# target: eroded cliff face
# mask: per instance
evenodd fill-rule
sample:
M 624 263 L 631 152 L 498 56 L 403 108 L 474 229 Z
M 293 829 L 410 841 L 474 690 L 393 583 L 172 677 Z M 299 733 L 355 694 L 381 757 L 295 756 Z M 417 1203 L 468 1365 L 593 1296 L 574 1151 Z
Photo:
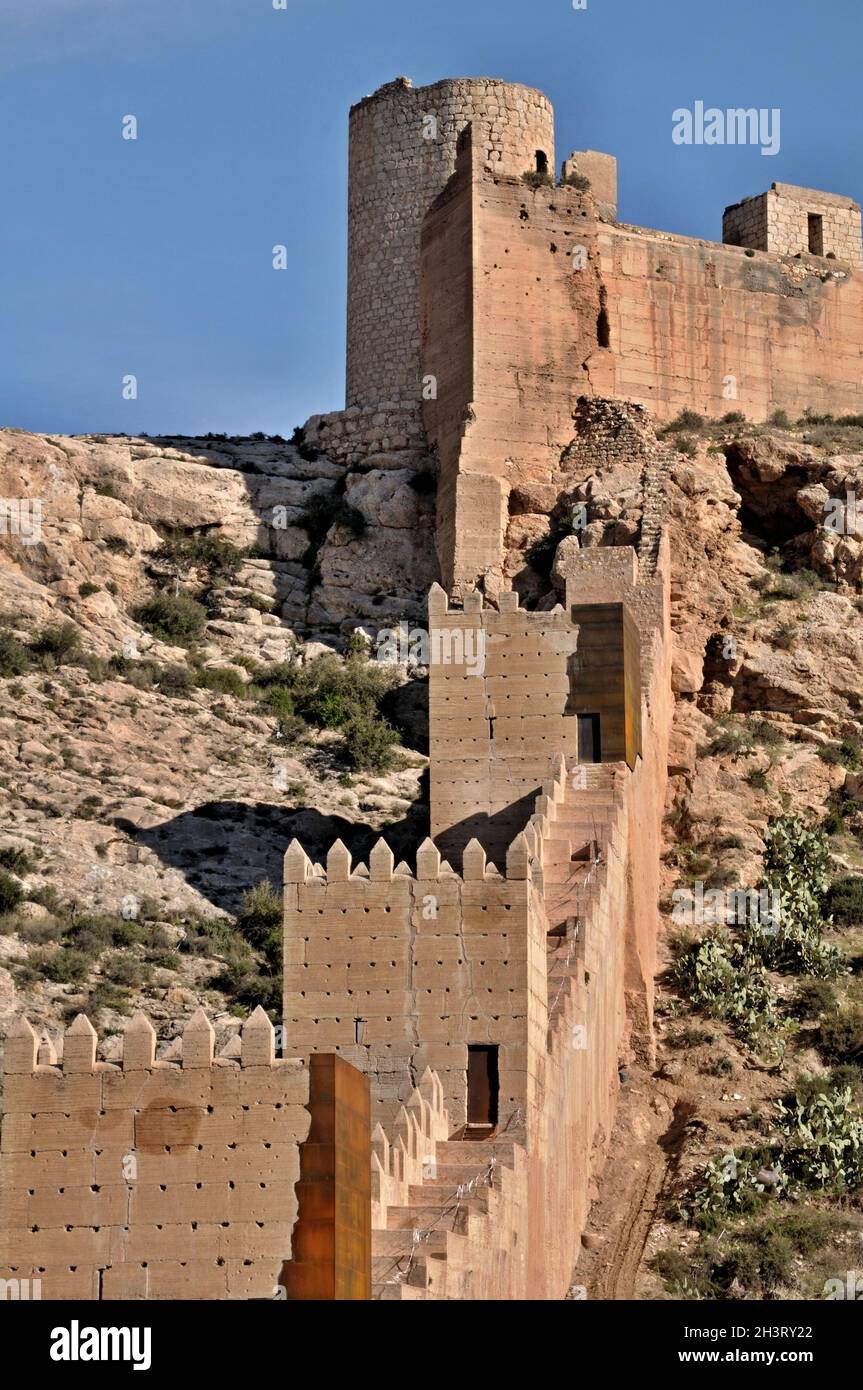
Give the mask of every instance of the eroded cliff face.
M 42 853 L 31 873 L 10 872 L 26 893 L 75 901 L 83 911 L 116 911 L 125 893 L 161 906 L 162 914 L 233 912 L 244 889 L 266 876 L 278 883 L 278 857 L 293 834 L 312 847 L 352 836 L 360 854 L 382 826 L 406 845 L 422 818 L 420 737 L 407 736 L 402 768 L 380 775 L 347 776 L 325 731 L 286 746 L 275 718 L 248 694 L 254 668 L 273 669 L 299 647 L 301 661 L 344 641 L 356 626 L 373 635 L 402 618 L 421 623 L 427 588 L 435 576 L 433 463 L 413 439 L 329 455 L 279 441 L 73 439 L 0 432 L 0 498 L 42 500 L 41 532 L 31 545 L 8 524 L 0 542 L 0 605 L 4 639 L 27 645 L 46 627 L 73 626 L 83 654 L 114 666 L 105 671 L 73 661 L 17 673 L 8 660 L 0 684 L 0 771 L 5 797 L 1 849 Z M 506 538 L 505 574 L 530 605 L 557 602 L 557 547 L 642 543 L 655 530 L 661 493 L 672 556 L 675 718 L 671 749 L 664 891 L 671 892 L 694 855 L 711 872 L 745 885 L 755 881 L 768 818 L 791 806 L 824 817 L 839 791 L 852 799 L 832 842 L 837 870 L 855 862 L 859 771 L 831 747 L 863 738 L 860 613 L 863 537 L 851 499 L 863 482 L 863 438 L 852 428 L 807 427 L 791 433 L 728 423 L 656 437 L 645 411 L 585 402 L 552 481 L 513 489 Z M 207 612 L 194 657 L 215 683 L 167 693 L 159 680 L 137 687 L 127 667 L 141 661 L 172 669 L 189 667 L 189 649 L 146 629 L 136 614 L 155 592 L 180 588 L 203 598 Z M 75 983 L 17 986 L 8 965 L 41 946 L 15 929 L 0 938 L 3 1016 L 25 1006 L 51 1021 L 79 997 Z M 169 1020 L 214 997 L 219 956 L 162 976 L 142 994 L 148 1011 Z M 422 718 L 423 685 L 403 686 L 402 713 L 415 733 Z M 234 546 L 221 569 L 200 558 L 204 541 Z M 22 908 L 32 922 L 52 912 L 33 901 Z M 188 997 L 164 1002 L 175 986 Z

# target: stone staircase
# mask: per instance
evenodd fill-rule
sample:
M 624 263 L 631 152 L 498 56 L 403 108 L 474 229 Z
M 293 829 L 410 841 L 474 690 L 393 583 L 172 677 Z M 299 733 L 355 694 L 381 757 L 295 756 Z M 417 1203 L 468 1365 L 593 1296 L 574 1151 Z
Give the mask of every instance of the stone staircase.
M 527 1159 L 520 1132 L 474 1141 L 451 1137 L 439 1079 L 428 1070 L 398 1119 L 392 1139 L 378 1126 L 373 1136 L 373 1209 L 372 1256 L 373 1299 L 384 1301 L 471 1299 L 473 1267 L 497 1270 L 501 1291 L 493 1296 L 508 1298 L 508 1262 L 517 1241 Z M 557 764 L 557 793 L 550 782 L 543 792 L 556 803 L 542 839 L 542 883 L 549 926 L 547 963 L 549 1040 L 570 1002 L 574 986 L 583 979 L 585 946 L 604 892 L 611 857 L 619 852 L 628 769 L 622 764 L 598 764 L 572 769 L 564 780 L 562 764 Z M 482 1296 L 489 1297 L 487 1281 Z
M 548 1025 L 550 1035 L 566 1002 L 568 981 L 575 979 L 583 968 L 586 937 L 594 914 L 605 892 L 610 856 L 617 852 L 616 844 L 620 831 L 620 815 L 624 800 L 624 782 L 629 773 L 622 764 L 593 764 L 574 770 L 585 778 L 584 788 L 568 787 L 565 801 L 559 806 L 552 834 L 547 842 L 543 868 L 546 910 L 549 928 L 547 966 Z
M 642 474 L 643 509 L 640 536 L 638 545 L 639 577 L 641 582 L 655 575 L 661 537 L 668 510 L 668 482 L 671 470 L 679 458 L 672 449 L 661 448 L 646 465 Z
M 471 1249 L 493 1245 L 507 1229 L 506 1222 L 499 1219 L 507 1188 L 513 1183 L 516 1164 L 525 1158 L 519 1143 L 502 1137 L 484 1141 L 446 1140 L 434 1144 L 434 1160 L 426 1159 L 423 1181 L 407 1185 L 407 1202 L 387 1206 L 386 1226 L 372 1231 L 372 1299 L 395 1301 L 470 1297 Z

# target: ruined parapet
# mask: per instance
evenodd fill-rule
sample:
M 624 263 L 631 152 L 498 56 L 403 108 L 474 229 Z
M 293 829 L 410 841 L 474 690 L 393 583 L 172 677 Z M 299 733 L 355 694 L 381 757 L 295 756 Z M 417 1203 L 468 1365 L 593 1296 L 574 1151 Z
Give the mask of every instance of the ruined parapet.
M 420 355 L 419 265 L 421 221 L 455 170 L 457 139 L 466 125 L 472 124 L 485 166 L 495 174 L 518 176 L 539 166 L 554 171 L 553 111 L 545 95 L 530 88 L 487 78 L 448 79 L 418 89 L 402 76 L 355 105 L 350 113 L 347 375 L 347 405 L 372 406 L 381 401 L 420 402 L 423 374 Z
M 861 241 L 861 205 L 849 197 L 774 181 L 768 192 L 748 198 L 726 208 L 723 215 L 722 239 L 725 244 L 792 256 L 807 254 L 835 259 L 858 266 L 863 265 L 863 245 Z
M 562 165 L 562 174 L 564 182 L 574 179 L 585 179 L 595 200 L 599 214 L 605 220 L 615 220 L 617 213 L 617 160 L 613 155 L 591 150 L 572 152 Z
M 373 406 L 352 406 L 345 410 L 310 417 L 305 426 L 305 434 L 309 443 L 323 452 L 335 462 L 350 465 L 365 462 L 370 456 L 398 454 L 406 466 L 418 459 L 425 459 L 426 441 L 422 422 L 414 405 L 384 400 Z
M 273 1026 L 259 1007 L 244 1024 L 239 1049 L 233 1040 L 219 1056 L 214 1056 L 214 1029 L 201 1009 L 192 1016 L 167 1061 L 155 1059 L 156 1034 L 145 1016 L 137 1013 L 126 1029 L 120 1061 L 96 1061 L 97 1036 L 88 1019 L 80 1014 L 64 1035 L 61 1063 L 38 1061 L 38 1037 L 25 1017 L 18 1018 L 5 1041 L 2 1143 L 2 1237 L 0 1278 L 41 1278 L 43 1299 L 238 1299 L 279 1297 L 279 1272 L 291 1253 L 300 1147 L 309 1130 L 309 1068 L 302 1059 L 276 1059 Z

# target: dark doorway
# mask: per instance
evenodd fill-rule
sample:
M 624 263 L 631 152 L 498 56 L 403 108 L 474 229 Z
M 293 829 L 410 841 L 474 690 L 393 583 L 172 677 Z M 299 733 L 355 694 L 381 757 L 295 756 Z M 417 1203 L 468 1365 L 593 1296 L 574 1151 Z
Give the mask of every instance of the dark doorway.
M 823 216 L 809 213 L 808 218 L 808 248 L 810 253 L 820 256 L 824 255 L 823 244 Z
M 544 175 L 548 173 L 548 161 L 546 153 L 541 150 L 536 150 L 536 172 Z
M 499 1076 L 497 1045 L 468 1045 L 468 1077 L 467 1122 L 469 1127 L 488 1129 L 496 1128 L 498 1121 Z
M 601 761 L 601 730 L 599 714 L 578 714 L 578 763 L 597 763 Z

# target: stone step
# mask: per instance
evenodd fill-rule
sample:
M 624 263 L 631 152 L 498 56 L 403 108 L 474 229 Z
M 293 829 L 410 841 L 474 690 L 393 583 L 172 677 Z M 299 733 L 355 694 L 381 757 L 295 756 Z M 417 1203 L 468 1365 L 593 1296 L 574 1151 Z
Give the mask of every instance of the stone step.
M 469 1161 L 474 1158 L 480 1166 L 492 1158 L 496 1158 L 498 1162 L 510 1167 L 514 1166 L 516 1145 L 512 1141 L 498 1139 L 476 1140 L 457 1140 L 451 1139 L 438 1144 L 437 1149 L 438 1161 L 442 1158 L 448 1162 L 451 1158 L 460 1162 Z
M 433 1254 L 446 1256 L 449 1242 L 464 1240 L 459 1234 L 442 1228 L 427 1229 L 420 1241 L 414 1241 L 412 1230 L 404 1229 L 373 1230 L 372 1235 L 372 1252 L 373 1260 L 385 1257 L 408 1257 L 413 1253 L 427 1256 Z
M 425 1207 L 415 1206 L 389 1207 L 387 1213 L 387 1227 L 389 1231 L 397 1230 L 401 1231 L 426 1230 L 432 1228 L 436 1230 L 452 1231 L 462 1235 L 467 1235 L 471 1213 L 471 1209 L 468 1203 L 453 1200 L 451 1204 Z M 483 1213 L 475 1214 L 481 1218 Z
M 392 1283 L 372 1282 L 372 1299 L 379 1301 L 407 1301 L 426 1300 L 427 1296 L 425 1289 L 402 1283 Z
M 479 1214 L 487 1213 L 489 1206 L 489 1189 L 485 1187 L 473 1192 L 470 1196 L 457 1199 L 452 1191 L 446 1194 L 439 1188 L 431 1188 L 427 1182 L 420 1185 L 411 1185 L 408 1190 L 409 1203 L 416 1214 L 418 1210 L 442 1210 L 444 1201 L 447 1206 L 458 1201 L 460 1205 Z
M 490 1161 L 460 1161 L 456 1159 L 442 1159 L 438 1156 L 436 1163 L 437 1176 L 429 1181 L 447 1183 L 453 1189 L 460 1184 L 471 1181 L 476 1178 L 482 1179 L 483 1185 L 489 1185 L 485 1175 L 489 1173 Z M 501 1163 L 497 1168 L 510 1166 Z

